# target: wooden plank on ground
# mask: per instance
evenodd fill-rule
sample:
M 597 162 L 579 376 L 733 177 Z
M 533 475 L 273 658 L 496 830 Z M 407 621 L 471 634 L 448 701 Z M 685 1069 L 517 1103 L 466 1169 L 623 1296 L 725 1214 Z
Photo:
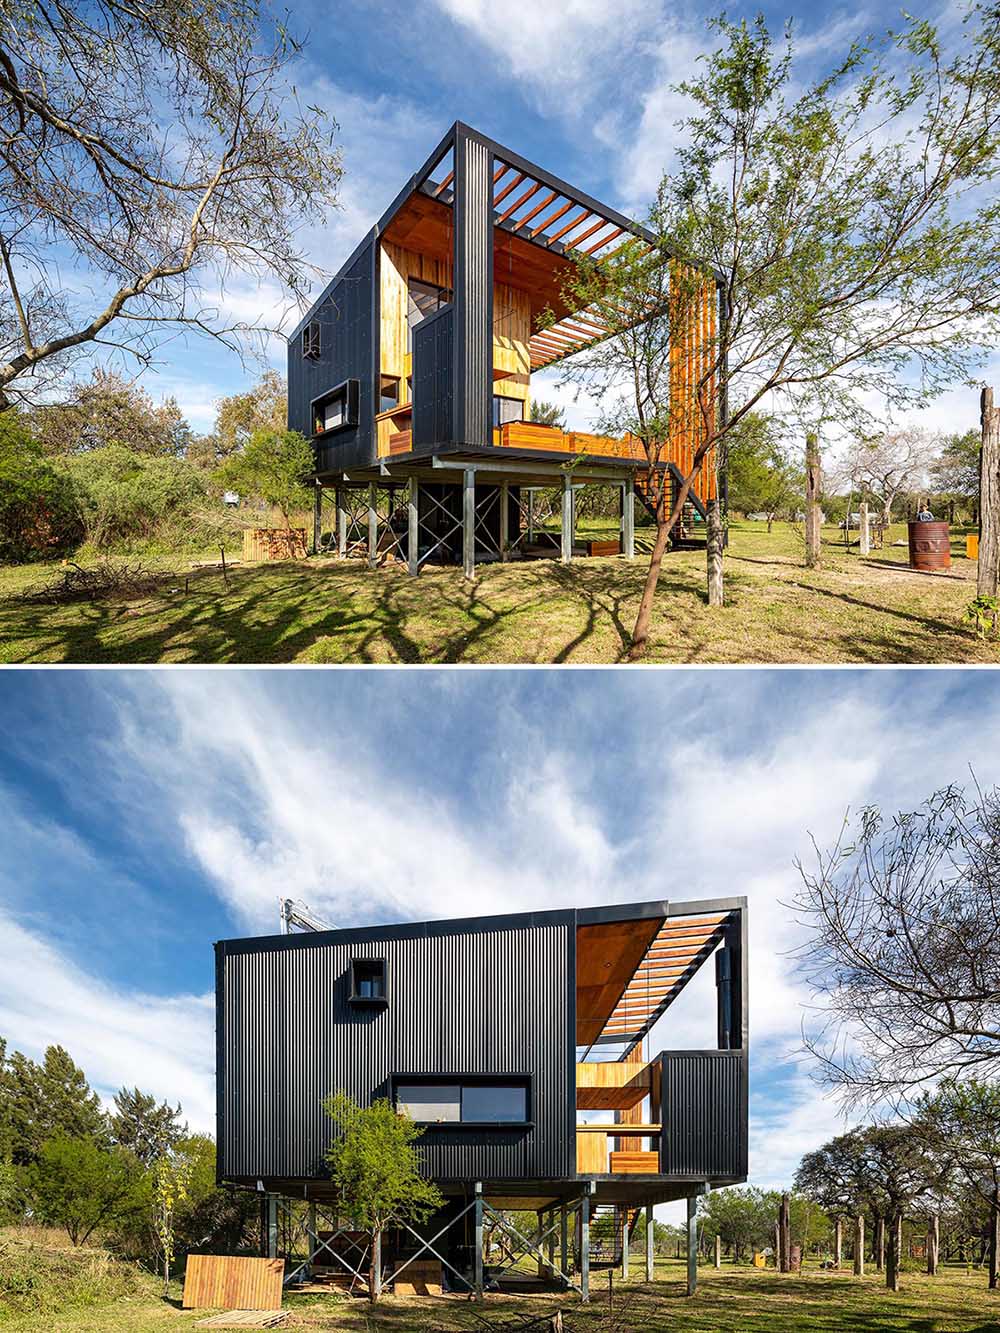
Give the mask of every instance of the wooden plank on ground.
M 222 1313 L 195 1321 L 196 1326 L 223 1328 L 271 1328 L 283 1326 L 288 1318 L 287 1313 L 281 1310 L 265 1311 L 243 1311 L 237 1310 Z
M 235 1256 L 189 1255 L 186 1266 L 182 1308 L 221 1308 L 230 1310 L 273 1311 L 281 1307 L 284 1260 Z

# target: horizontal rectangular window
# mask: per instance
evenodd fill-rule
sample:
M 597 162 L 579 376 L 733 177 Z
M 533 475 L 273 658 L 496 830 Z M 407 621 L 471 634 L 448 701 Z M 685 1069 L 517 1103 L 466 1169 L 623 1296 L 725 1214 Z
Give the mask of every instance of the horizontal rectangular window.
M 346 381 L 313 400 L 313 433 L 318 435 L 359 425 L 360 388 L 358 379 L 351 379 Z
M 394 1091 L 397 1109 L 416 1121 L 428 1123 L 522 1124 L 528 1121 L 528 1084 L 525 1078 L 498 1080 L 473 1078 L 430 1082 L 399 1080 Z
M 498 427 L 509 422 L 523 420 L 524 412 L 524 404 L 521 400 L 498 395 L 493 395 L 493 427 Z

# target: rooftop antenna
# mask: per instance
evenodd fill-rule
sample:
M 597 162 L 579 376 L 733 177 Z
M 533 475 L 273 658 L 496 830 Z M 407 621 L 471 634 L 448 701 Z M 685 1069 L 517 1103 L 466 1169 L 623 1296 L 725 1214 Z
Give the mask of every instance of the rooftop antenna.
M 305 903 L 289 898 L 279 898 L 280 928 L 282 934 L 317 932 L 333 929 L 332 925 L 314 913 Z

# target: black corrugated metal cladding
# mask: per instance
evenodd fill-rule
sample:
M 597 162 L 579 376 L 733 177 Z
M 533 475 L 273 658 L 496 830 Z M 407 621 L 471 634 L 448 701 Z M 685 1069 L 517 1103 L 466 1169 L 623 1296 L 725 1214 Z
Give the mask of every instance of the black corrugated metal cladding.
M 746 1064 L 742 1051 L 692 1051 L 688 1052 L 663 1052 L 662 1057 L 662 1121 L 664 1126 L 661 1169 L 665 1175 L 700 1176 L 706 1179 L 747 1176 L 747 1139 L 743 1107 Z
M 317 471 L 371 463 L 374 457 L 373 343 L 372 318 L 376 274 L 374 240 L 370 238 L 352 264 L 341 275 L 311 317 L 320 323 L 320 354 L 316 360 L 302 357 L 302 332 L 290 340 L 288 348 L 288 425 L 309 438 L 313 435 L 311 401 L 348 379 L 359 380 L 359 426 L 338 432 L 317 444 Z
M 325 1096 L 341 1088 L 361 1103 L 388 1094 L 392 1073 L 526 1073 L 532 1077 L 533 1129 L 429 1129 L 421 1142 L 427 1173 L 440 1180 L 565 1178 L 576 1171 L 567 1110 L 571 1097 L 569 942 L 574 928 L 570 920 L 536 925 L 412 931 L 391 929 L 352 943 L 307 936 L 221 946 L 220 977 L 223 1020 L 219 1139 L 222 1176 L 308 1178 L 322 1175 L 322 1158 L 330 1140 L 330 1122 L 320 1107 Z M 351 960 L 359 956 L 386 959 L 389 1005 L 384 1009 L 357 1008 L 349 1003 Z

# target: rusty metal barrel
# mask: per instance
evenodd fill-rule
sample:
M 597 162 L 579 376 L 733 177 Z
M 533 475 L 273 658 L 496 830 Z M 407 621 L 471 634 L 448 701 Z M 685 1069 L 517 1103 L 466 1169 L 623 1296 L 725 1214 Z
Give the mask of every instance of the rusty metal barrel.
M 929 571 L 948 569 L 951 564 L 949 523 L 941 521 L 914 521 L 908 523 L 909 563 L 912 568 Z

